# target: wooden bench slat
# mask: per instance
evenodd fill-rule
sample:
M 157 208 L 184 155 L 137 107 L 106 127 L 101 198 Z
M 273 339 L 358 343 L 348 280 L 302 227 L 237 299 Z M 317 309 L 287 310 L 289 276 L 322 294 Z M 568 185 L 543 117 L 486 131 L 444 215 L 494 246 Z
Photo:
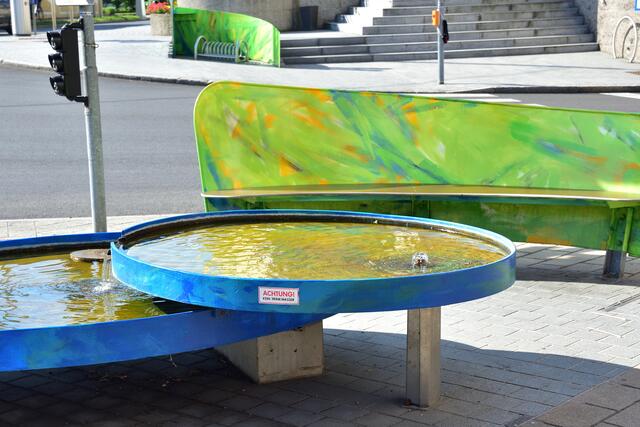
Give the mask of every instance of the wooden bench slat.
M 234 198 L 288 196 L 356 195 L 383 195 L 425 196 L 496 197 L 529 198 L 580 200 L 594 200 L 612 202 L 640 202 L 640 194 L 607 191 L 550 189 L 509 187 L 482 186 L 433 185 L 361 184 L 355 185 L 302 185 L 221 190 L 204 192 L 202 196 L 206 198 Z

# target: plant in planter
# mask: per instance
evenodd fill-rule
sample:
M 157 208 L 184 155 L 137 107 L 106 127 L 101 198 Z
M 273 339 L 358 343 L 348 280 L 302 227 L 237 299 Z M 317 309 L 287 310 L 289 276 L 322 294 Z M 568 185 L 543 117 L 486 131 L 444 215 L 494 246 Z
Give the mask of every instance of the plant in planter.
M 154 14 L 169 14 L 170 12 L 170 5 L 168 2 L 162 1 L 153 1 L 148 5 L 147 10 L 147 14 L 151 15 Z
M 152 1 L 147 8 L 147 13 L 150 17 L 151 31 L 151 35 L 162 35 L 166 36 L 171 35 L 172 26 L 170 10 L 171 12 L 169 2 L 159 1 Z

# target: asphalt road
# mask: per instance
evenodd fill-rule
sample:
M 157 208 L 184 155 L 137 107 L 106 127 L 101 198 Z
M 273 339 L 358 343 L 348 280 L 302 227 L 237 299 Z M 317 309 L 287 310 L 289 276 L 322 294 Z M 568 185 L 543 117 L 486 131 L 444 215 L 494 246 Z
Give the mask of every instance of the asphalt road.
M 188 212 L 202 210 L 198 169 L 192 122 L 193 105 L 201 87 L 140 82 L 104 78 L 100 81 L 103 140 L 108 215 Z M 0 219 L 10 219 L 44 217 L 90 216 L 88 172 L 83 106 L 53 94 L 48 81 L 48 73 L 0 67 Z
M 202 210 L 199 178 L 192 124 L 192 109 L 200 87 L 101 78 L 100 82 L 103 138 L 106 174 L 107 210 L 109 215 L 176 213 Z M 0 219 L 41 218 L 90 216 L 89 194 L 83 107 L 53 94 L 48 81 L 49 73 L 5 67 L 0 68 Z M 616 111 L 640 112 L 640 99 L 594 94 L 507 94 L 497 98 L 551 106 L 602 109 Z

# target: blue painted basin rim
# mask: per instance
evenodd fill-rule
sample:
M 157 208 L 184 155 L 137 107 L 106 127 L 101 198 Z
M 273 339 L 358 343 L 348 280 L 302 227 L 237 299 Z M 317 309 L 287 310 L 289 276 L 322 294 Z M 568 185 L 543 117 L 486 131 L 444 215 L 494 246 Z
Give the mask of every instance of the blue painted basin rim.
M 136 289 L 171 300 L 209 307 L 260 312 L 311 313 L 365 312 L 436 307 L 481 298 L 506 289 L 515 282 L 515 247 L 508 239 L 495 233 L 475 227 L 443 221 L 403 216 L 336 211 L 284 210 L 256 210 L 252 211 L 230 211 L 184 215 L 156 220 L 140 224 L 125 230 L 117 243 L 112 244 L 112 266 L 114 275 L 122 282 Z M 363 222 L 435 229 L 461 234 L 490 242 L 504 250 L 505 256 L 497 261 L 480 266 L 445 272 L 399 277 L 367 279 L 329 280 L 257 279 L 206 275 L 153 265 L 128 255 L 126 249 L 129 245 L 167 232 L 215 224 L 240 223 L 282 220 Z M 288 304 L 272 304 L 260 302 L 259 293 L 261 288 L 294 290 L 296 297 Z
M 73 325 L 15 329 L 0 329 L 0 372 L 9 371 L 56 368 L 114 362 L 205 349 L 292 329 L 327 318 L 331 314 L 299 315 L 235 311 L 204 308 L 195 310 L 188 306 L 185 311 L 152 317 Z M 111 242 L 119 237 L 121 233 L 93 233 L 10 240 L 0 242 L 0 259 L 7 259 L 43 255 L 81 248 L 94 247 L 107 247 Z

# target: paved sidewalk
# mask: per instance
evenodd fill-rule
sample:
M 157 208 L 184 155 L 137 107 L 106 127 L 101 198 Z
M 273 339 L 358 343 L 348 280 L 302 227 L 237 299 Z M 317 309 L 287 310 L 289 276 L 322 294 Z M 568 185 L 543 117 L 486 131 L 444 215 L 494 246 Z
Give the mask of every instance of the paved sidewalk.
M 6 220 L 0 220 L 0 240 L 47 236 L 48 235 L 89 233 L 93 231 L 92 226 L 92 219 L 89 217 L 82 217 L 78 218 L 49 218 Z M 130 226 L 143 222 L 171 215 L 132 215 L 128 216 L 107 217 L 107 223 L 108 231 L 119 231 Z
M 529 90 L 628 91 L 640 90 L 640 64 L 630 64 L 622 60 L 614 60 L 601 52 L 460 59 L 447 60 L 446 85 L 436 85 L 437 61 L 384 62 L 305 65 L 281 68 L 168 58 L 169 37 L 150 36 L 149 25 L 135 24 L 102 26 L 95 32 L 98 45 L 97 58 L 99 70 L 104 75 L 141 79 L 200 84 L 224 80 L 309 87 L 400 92 L 511 91 L 525 92 Z M 42 33 L 34 37 L 0 37 L 0 64 L 10 64 L 49 69 L 47 57 L 52 51 L 46 40 L 46 36 Z
M 508 290 L 488 298 L 442 308 L 443 397 L 438 408 L 421 411 L 402 407 L 404 385 L 406 312 L 339 314 L 324 321 L 327 372 L 322 377 L 257 386 L 251 383 L 213 350 L 90 367 L 0 374 L 0 425 L 56 426 L 61 425 L 117 426 L 138 425 L 195 426 L 237 425 L 242 426 L 297 425 L 326 426 L 351 425 L 378 426 L 514 426 L 518 425 L 587 426 L 606 420 L 607 425 L 638 426 L 640 418 L 640 371 L 632 368 L 640 364 L 640 259 L 630 259 L 625 278 L 617 283 L 600 279 L 604 252 L 550 245 L 518 244 L 518 282 Z M 90 219 L 63 219 L 0 221 L 1 238 L 91 231 Z M 112 230 L 155 216 L 110 218 Z
M 640 424 L 640 370 L 634 369 L 626 372 L 605 383 L 599 385 L 551 411 L 524 425 L 531 426 L 544 427 L 574 425 L 590 426 L 595 425 L 602 427 L 621 426 L 636 426 Z

